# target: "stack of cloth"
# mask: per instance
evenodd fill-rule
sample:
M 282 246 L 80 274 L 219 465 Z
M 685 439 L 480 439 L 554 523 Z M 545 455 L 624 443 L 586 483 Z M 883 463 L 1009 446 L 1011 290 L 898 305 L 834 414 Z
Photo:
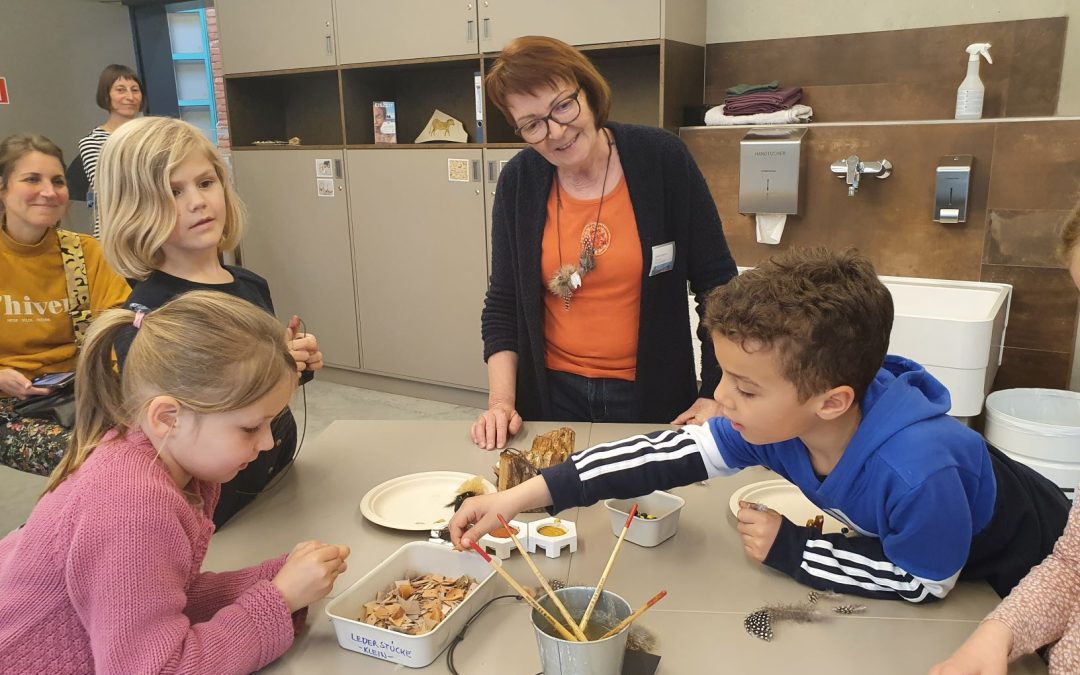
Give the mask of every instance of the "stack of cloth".
M 762 84 L 741 84 L 727 89 L 724 104 L 713 108 L 706 112 L 705 125 L 764 124 L 785 124 L 810 122 L 813 112 L 811 108 L 800 103 L 802 96 L 802 89 L 798 87 L 780 88 L 778 81 Z

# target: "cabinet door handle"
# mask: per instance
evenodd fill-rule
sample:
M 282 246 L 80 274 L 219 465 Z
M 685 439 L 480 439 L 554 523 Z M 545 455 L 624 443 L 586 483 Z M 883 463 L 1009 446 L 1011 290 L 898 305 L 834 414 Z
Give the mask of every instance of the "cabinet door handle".
M 328 34 L 325 36 L 326 52 L 328 55 L 333 53 L 332 40 L 332 36 Z
M 495 160 L 490 160 L 487 162 L 488 166 L 488 182 L 495 182 L 498 176 L 497 169 L 497 164 Z
M 467 23 L 466 40 L 468 42 L 474 41 L 474 20 L 467 20 L 466 25 Z
M 474 182 L 478 182 L 482 179 L 481 164 L 480 160 L 472 160 L 472 179 Z
M 483 20 L 483 39 L 490 39 L 491 35 L 491 29 L 490 31 L 491 23 L 491 19 L 486 16 Z

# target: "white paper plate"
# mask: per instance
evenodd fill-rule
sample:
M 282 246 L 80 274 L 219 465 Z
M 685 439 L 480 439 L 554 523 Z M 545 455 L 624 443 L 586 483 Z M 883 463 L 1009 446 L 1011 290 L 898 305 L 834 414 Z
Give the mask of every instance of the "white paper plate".
M 444 528 L 453 514 L 453 508 L 445 506 L 452 501 L 459 486 L 471 478 L 473 474 L 449 471 L 432 471 L 403 476 L 389 480 L 369 490 L 362 499 L 360 506 L 361 512 L 369 521 L 388 528 L 413 531 L 422 531 Z M 486 492 L 495 492 L 495 487 L 485 479 L 484 484 Z
M 809 501 L 795 485 L 783 479 L 777 479 L 750 484 L 735 491 L 729 502 L 729 507 L 733 514 L 738 515 L 740 501 L 761 503 L 778 512 L 798 526 L 804 526 L 807 521 L 820 515 L 824 516 L 823 533 L 838 533 L 846 526 Z

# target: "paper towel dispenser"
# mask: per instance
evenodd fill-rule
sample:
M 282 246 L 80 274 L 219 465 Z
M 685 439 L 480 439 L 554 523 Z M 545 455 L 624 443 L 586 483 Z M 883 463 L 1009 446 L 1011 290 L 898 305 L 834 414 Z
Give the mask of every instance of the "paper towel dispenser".
M 746 214 L 765 213 L 796 214 L 800 212 L 800 186 L 802 170 L 802 143 L 808 129 L 796 127 L 751 128 L 740 142 L 740 167 L 739 212 Z
M 933 221 L 941 223 L 962 223 L 966 221 L 971 183 L 971 177 L 974 157 L 970 155 L 952 155 L 941 158 L 936 169 L 934 217 Z

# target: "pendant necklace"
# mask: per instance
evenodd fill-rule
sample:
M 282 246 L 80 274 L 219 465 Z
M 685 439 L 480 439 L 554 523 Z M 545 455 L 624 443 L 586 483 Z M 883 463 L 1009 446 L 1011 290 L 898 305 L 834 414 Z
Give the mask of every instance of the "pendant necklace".
M 596 267 L 596 237 L 603 205 L 605 189 L 613 153 L 613 141 L 605 130 L 603 130 L 608 142 L 608 155 L 601 187 L 601 195 L 595 220 L 587 237 L 583 233 L 581 249 L 577 265 L 563 264 L 561 245 L 561 185 L 556 171 L 556 196 L 557 206 L 556 213 L 557 241 L 560 267 L 548 284 L 548 289 L 554 295 L 562 299 L 566 311 L 570 310 L 570 301 L 573 294 L 582 284 L 583 277 Z

